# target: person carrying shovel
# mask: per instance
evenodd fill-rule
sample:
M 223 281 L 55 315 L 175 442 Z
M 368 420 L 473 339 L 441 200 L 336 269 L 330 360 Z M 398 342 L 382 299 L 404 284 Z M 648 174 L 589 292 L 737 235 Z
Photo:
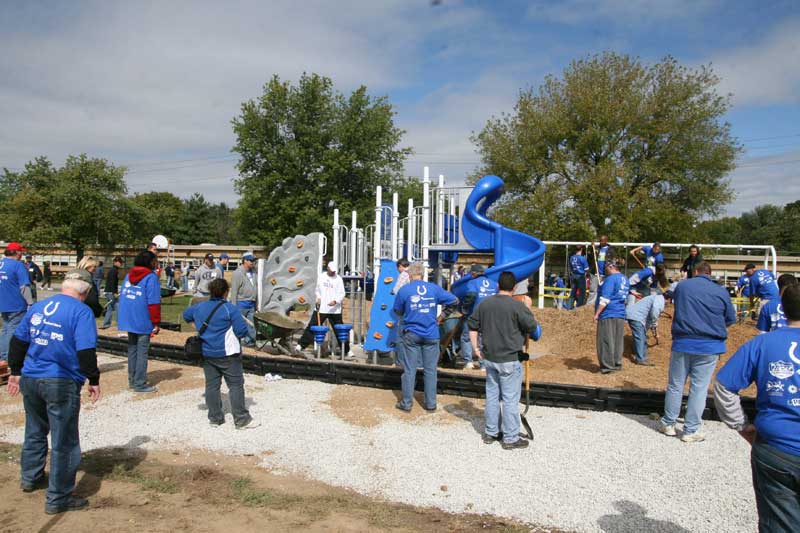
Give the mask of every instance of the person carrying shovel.
M 519 407 L 522 379 L 522 369 L 520 354 L 525 342 L 525 337 L 540 330 L 537 322 L 529 308 L 524 302 L 513 299 L 512 294 L 517 280 L 512 272 L 504 272 L 499 276 L 498 293 L 483 300 L 468 320 L 469 334 L 474 356 L 483 361 L 486 369 L 486 395 L 484 443 L 491 444 L 495 441 L 500 441 L 503 449 L 527 448 L 528 441 L 519 437 L 520 429 Z M 479 344 L 479 333 L 483 342 Z

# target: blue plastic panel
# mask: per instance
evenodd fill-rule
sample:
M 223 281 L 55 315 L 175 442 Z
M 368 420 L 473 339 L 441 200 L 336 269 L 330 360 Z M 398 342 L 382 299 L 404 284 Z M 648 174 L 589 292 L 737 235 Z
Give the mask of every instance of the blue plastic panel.
M 383 352 L 393 351 L 397 336 L 398 317 L 392 310 L 395 297 L 391 292 L 397 280 L 399 273 L 395 262 L 389 259 L 381 259 L 379 277 L 375 279 L 375 289 L 370 316 L 370 326 L 363 346 L 365 350 L 377 350 Z M 388 328 L 386 323 L 392 323 L 394 327 Z

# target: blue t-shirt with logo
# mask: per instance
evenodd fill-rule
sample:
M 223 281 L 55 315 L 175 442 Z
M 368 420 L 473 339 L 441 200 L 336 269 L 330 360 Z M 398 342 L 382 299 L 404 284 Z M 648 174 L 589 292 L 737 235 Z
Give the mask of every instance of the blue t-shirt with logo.
M 597 262 L 598 272 L 599 275 L 605 275 L 605 267 L 606 257 L 610 248 L 609 244 L 598 248 Z
M 772 273 L 765 269 L 758 269 L 750 277 L 750 286 L 751 294 L 764 300 L 777 299 L 779 298 L 779 291 L 777 283 Z
M 787 322 L 780 299 L 770 299 L 760 310 L 757 323 L 757 329 L 764 332 L 768 332 L 779 328 L 787 326 Z
M 475 299 L 471 309 L 470 310 L 470 314 L 472 313 L 482 300 L 490 296 L 497 294 L 498 290 L 498 283 L 484 276 L 480 276 L 471 280 L 467 283 L 466 294 L 475 293 Z
M 612 318 L 626 318 L 626 302 L 629 292 L 629 283 L 627 278 L 621 273 L 616 273 L 606 277 L 600 288 L 598 298 L 595 303 L 595 311 L 599 306 L 602 300 L 609 300 L 599 317 L 600 320 Z
M 454 295 L 435 284 L 419 280 L 415 280 L 401 288 L 396 295 L 393 308 L 396 313 L 403 316 L 403 329 L 427 339 L 438 339 L 440 335 L 437 323 L 437 305 L 447 305 L 455 303 L 457 299 Z
M 800 327 L 784 327 L 768 333 L 758 336 L 742 346 L 730 359 L 717 374 L 717 381 L 731 392 L 737 392 L 755 382 L 757 386 L 756 406 L 758 413 L 754 422 L 759 436 L 768 444 L 791 455 L 800 456 L 800 374 L 800 352 L 797 348 L 800 344 Z
M 10 257 L 0 256 L 0 312 L 17 312 L 27 310 L 27 303 L 21 294 L 21 287 L 25 285 L 30 285 L 30 278 L 27 270 L 23 263 Z
M 736 285 L 737 289 L 743 286 L 742 296 L 750 296 L 750 279 L 746 274 L 742 274 L 739 278 Z
M 569 260 L 570 268 L 573 275 L 577 276 L 584 275 L 589 266 L 587 258 L 584 255 L 575 253 L 571 256 Z
M 160 284 L 155 274 L 151 273 L 146 275 L 136 284 L 131 283 L 127 274 L 124 280 L 119 295 L 118 330 L 139 334 L 150 334 L 154 327 L 150 317 L 148 306 L 160 303 Z
M 660 252 L 654 254 L 651 246 L 643 246 L 642 249 L 645 255 L 645 264 L 652 267 L 659 263 L 664 263 L 664 255 Z
M 33 304 L 16 330 L 14 334 L 18 339 L 29 344 L 22 371 L 23 376 L 31 378 L 64 378 L 71 379 L 82 385 L 86 379 L 80 370 L 77 351 L 96 348 L 97 334 L 95 319 L 93 313 L 89 307 L 76 298 L 61 293 L 50 298 Z

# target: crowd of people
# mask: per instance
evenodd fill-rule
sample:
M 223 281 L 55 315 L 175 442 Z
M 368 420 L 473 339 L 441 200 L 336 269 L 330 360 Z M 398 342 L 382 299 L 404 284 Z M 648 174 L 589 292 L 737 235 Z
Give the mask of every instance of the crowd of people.
M 106 308 L 99 305 L 101 262 L 85 257 L 65 277 L 58 295 L 36 302 L 30 287 L 45 278 L 21 258 L 25 249 L 18 243 L 9 243 L 0 262 L 0 309 L 3 323 L 0 335 L 0 358 L 7 359 L 11 372 L 7 389 L 12 396 L 21 392 L 27 421 L 21 461 L 21 490 L 30 492 L 45 486 L 44 468 L 50 439 L 50 474 L 46 484 L 45 513 L 53 514 L 85 508 L 88 501 L 73 494 L 80 453 L 78 422 L 81 390 L 86 383 L 91 402 L 101 397 L 95 318 L 106 312 L 102 328 L 110 324 L 114 306 L 118 308 L 118 329 L 127 333 L 129 389 L 136 395 L 157 392 L 146 379 L 150 338 L 159 333 L 161 293 L 158 250 L 142 250 L 121 282 L 122 258 L 116 256 L 105 278 Z M 665 274 L 663 254 L 658 243 L 632 251 L 635 257 L 643 253 L 642 269 L 628 277 L 620 272 L 621 261 L 603 236 L 587 258 L 587 247 L 579 247 L 570 259 L 572 289 L 568 303 L 578 306 L 593 302 L 599 369 L 605 375 L 621 370 L 625 323 L 632 330 L 636 364 L 649 365 L 646 338 L 669 301 L 673 303 L 672 342 L 663 413 L 656 430 L 690 444 L 705 440 L 702 417 L 716 366 L 726 350 L 727 330 L 737 319 L 730 294 L 712 278 L 711 266 L 694 246 L 683 265 L 684 280 L 670 283 Z M 480 265 L 471 265 L 462 299 L 427 279 L 425 264 L 399 260 L 393 309 L 398 316 L 397 362 L 402 369 L 401 398 L 395 407 L 404 412 L 412 411 L 417 368 L 423 368 L 423 410 L 437 410 L 437 371 L 443 320 L 451 313 L 460 313 L 462 366 L 482 369 L 486 374 L 483 442 L 511 450 L 529 446 L 521 436 L 519 406 L 527 340 L 541 336 L 527 292 L 527 280 L 517 280 L 512 272 L 502 272 L 496 281 L 488 278 Z M 784 274 L 776 280 L 771 272 L 750 264 L 744 269 L 747 280 L 739 285 L 757 305 L 758 328 L 763 334 L 740 347 L 718 372 L 712 391 L 720 418 L 752 444 L 751 460 L 760 527 L 764 531 L 792 531 L 800 521 L 800 353 L 800 285 L 794 276 Z M 223 379 L 229 389 L 234 427 L 247 430 L 261 425 L 246 409 L 241 344 L 256 340 L 251 317 L 255 306 L 254 256 L 246 253 L 230 284 L 210 253 L 195 273 L 195 294 L 182 319 L 195 325 L 201 343 L 209 424 L 216 427 L 226 423 L 219 392 Z M 336 263 L 330 261 L 317 283 L 317 310 L 310 323 L 340 324 L 345 293 Z M 756 383 L 758 415 L 751 425 L 740 405 L 739 392 Z M 687 379 L 690 384 L 682 429 L 677 427 Z M 308 329 L 300 339 L 299 349 L 307 349 L 312 341 Z

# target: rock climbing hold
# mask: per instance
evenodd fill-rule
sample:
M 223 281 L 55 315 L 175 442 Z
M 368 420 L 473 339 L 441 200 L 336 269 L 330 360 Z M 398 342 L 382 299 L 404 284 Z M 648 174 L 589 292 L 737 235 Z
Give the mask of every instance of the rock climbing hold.
M 298 280 L 296 283 L 297 287 L 302 287 L 304 285 L 304 281 L 302 280 Z
M 305 297 L 301 296 L 298 298 L 298 302 L 301 304 L 304 304 L 306 301 Z
M 290 273 L 294 273 L 296 271 L 296 267 L 292 266 L 291 266 L 287 268 Z
M 387 328 L 391 328 L 390 329 L 394 327 L 394 322 L 392 321 L 387 321 L 385 324 Z
M 383 336 L 382 334 L 378 332 L 374 332 L 373 336 L 374 338 L 379 340 L 383 338 Z
M 394 279 L 393 277 L 385 277 L 383 281 L 384 281 L 385 284 L 393 283 Z
M 304 244 L 305 243 L 301 240 L 300 240 L 298 241 L 297 242 L 297 248 L 302 248 Z
M 270 284 L 274 286 L 277 284 L 277 280 L 276 278 L 273 278 L 270 280 Z
M 382 310 L 386 310 L 388 306 L 384 303 L 383 305 L 382 303 L 380 309 Z

